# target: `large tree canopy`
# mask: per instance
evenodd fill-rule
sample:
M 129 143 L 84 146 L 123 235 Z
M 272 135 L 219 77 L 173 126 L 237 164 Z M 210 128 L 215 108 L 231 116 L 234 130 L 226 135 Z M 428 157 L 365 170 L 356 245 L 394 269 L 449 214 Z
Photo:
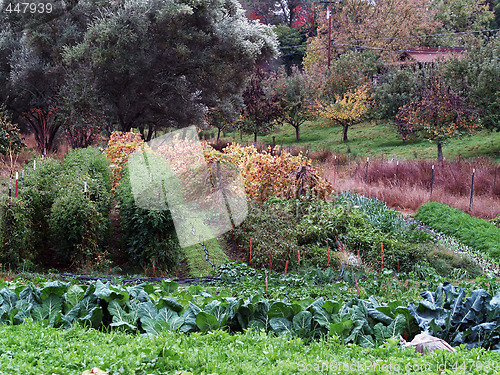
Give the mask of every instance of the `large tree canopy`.
M 8 11 L 7 8 L 1 9 L 0 16 L 0 102 L 5 102 L 7 106 L 14 114 L 14 120 L 22 125 L 22 113 L 34 108 L 46 110 L 54 106 L 59 89 L 66 75 L 61 56 L 64 47 L 74 44 L 83 39 L 83 35 L 91 18 L 97 14 L 99 7 L 96 2 L 70 1 L 63 6 L 59 3 L 46 3 L 51 12 L 37 13 Z M 40 5 L 46 4 L 41 0 Z
M 86 70 L 109 111 L 121 130 L 127 131 L 134 127 L 182 127 L 202 122 L 207 108 L 230 104 L 236 109 L 241 103 L 241 92 L 247 77 L 255 65 L 265 62 L 276 53 L 277 43 L 271 29 L 257 22 L 248 20 L 238 2 L 234 0 L 197 1 L 181 0 L 171 1 L 159 0 L 139 1 L 129 0 L 94 21 L 88 29 L 82 42 L 64 52 L 65 61 L 72 71 Z
M 342 53 L 349 49 L 360 50 L 375 48 L 385 50 L 398 49 L 407 47 L 409 43 L 424 43 L 419 39 L 411 39 L 415 36 L 432 33 L 439 24 L 433 18 L 435 11 L 430 8 L 432 0 L 379 0 L 375 1 L 357 0 L 331 1 L 331 42 L 332 56 Z M 321 11 L 316 21 L 318 25 L 318 31 L 315 37 L 310 38 L 305 61 L 306 66 L 314 64 L 325 66 L 327 62 L 328 38 L 328 13 Z M 390 53 L 392 59 L 398 53 Z
M 93 122 L 97 119 L 125 130 L 137 128 L 179 127 L 201 123 L 207 108 L 233 108 L 236 112 L 242 105 L 241 93 L 255 65 L 266 62 L 277 53 L 277 40 L 271 28 L 247 19 L 237 0 L 127 0 L 119 1 L 97 0 L 73 0 L 53 5 L 52 13 L 32 15 L 6 11 L 0 14 L 0 102 L 5 102 L 10 110 L 17 114 L 16 121 L 21 122 L 23 114 L 34 108 L 47 112 L 59 106 L 58 121 L 78 122 L 79 116 Z

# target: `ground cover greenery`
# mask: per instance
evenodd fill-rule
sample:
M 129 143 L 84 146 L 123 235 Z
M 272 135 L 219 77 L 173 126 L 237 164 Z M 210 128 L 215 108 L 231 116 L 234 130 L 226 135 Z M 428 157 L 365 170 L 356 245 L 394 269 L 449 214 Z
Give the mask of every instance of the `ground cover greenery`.
M 500 229 L 493 224 L 485 220 L 469 216 L 468 214 L 438 202 L 430 202 L 420 207 L 415 217 L 417 219 L 437 230 L 444 233 L 453 235 L 467 245 L 479 251 L 483 252 L 494 259 L 500 260 Z
M 0 357 L 1 372 L 6 375 L 23 374 L 29 375 L 50 374 L 78 374 L 96 366 L 111 375 L 179 374 L 248 374 L 252 373 L 281 374 L 299 373 L 366 374 L 428 374 L 446 370 L 446 374 L 495 374 L 500 360 L 498 353 L 480 348 L 469 350 L 457 347 L 457 353 L 443 352 L 438 354 L 423 356 L 412 349 L 402 349 L 392 341 L 374 349 L 343 345 L 338 338 L 333 336 L 305 345 L 303 339 L 269 335 L 256 331 L 232 334 L 218 330 L 206 335 L 197 333 L 180 335 L 173 332 L 165 332 L 160 336 L 152 338 L 118 332 L 102 332 L 76 327 L 70 330 L 63 330 L 46 327 L 42 324 L 30 322 L 19 326 L 0 326 L 0 343 L 2 350 Z

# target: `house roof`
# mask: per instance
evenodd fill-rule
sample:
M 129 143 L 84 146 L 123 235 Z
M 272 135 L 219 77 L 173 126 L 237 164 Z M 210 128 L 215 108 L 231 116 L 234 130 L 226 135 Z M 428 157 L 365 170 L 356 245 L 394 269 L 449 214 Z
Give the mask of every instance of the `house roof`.
M 453 58 L 460 58 L 462 54 L 466 49 L 465 47 L 421 47 L 423 48 L 408 49 L 404 51 L 400 57 L 400 60 L 407 62 L 414 61 L 420 63 L 426 63 L 433 62 L 439 59 L 446 60 Z

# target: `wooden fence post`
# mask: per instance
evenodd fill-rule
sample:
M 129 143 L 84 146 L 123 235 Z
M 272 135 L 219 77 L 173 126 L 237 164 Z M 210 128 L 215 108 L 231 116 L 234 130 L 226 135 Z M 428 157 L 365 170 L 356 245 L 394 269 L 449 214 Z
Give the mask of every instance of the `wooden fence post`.
M 473 206 L 473 197 L 474 183 L 475 169 L 474 167 L 472 174 L 471 188 L 470 195 L 469 211 L 471 211 Z
M 365 183 L 367 183 L 368 170 L 369 162 L 369 157 L 367 157 L 366 165 L 365 176 Z
M 396 181 L 396 186 L 398 183 L 398 175 L 399 165 L 399 161 L 397 161 L 396 166 L 396 173 L 395 177 Z
M 431 182 L 431 189 L 430 194 L 432 198 L 433 189 L 434 179 L 434 165 L 432 165 L 432 169 Z

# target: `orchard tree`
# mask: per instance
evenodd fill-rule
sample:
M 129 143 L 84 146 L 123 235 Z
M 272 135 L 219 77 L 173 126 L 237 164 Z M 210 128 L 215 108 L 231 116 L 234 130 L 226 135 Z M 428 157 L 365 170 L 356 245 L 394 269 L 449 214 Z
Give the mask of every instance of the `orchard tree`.
M 282 122 L 290 124 L 295 130 L 296 136 L 296 140 L 300 142 L 300 127 L 307 121 L 314 117 L 314 108 L 312 104 L 311 95 L 309 84 L 309 79 L 306 73 L 301 72 L 298 68 L 294 68 L 289 76 L 283 69 L 271 79 L 270 84 L 272 93 L 278 100 L 280 109 L 279 116 Z
M 400 132 L 407 135 L 420 137 L 436 144 L 438 153 L 438 160 L 443 161 L 442 145 L 451 138 L 466 134 L 470 134 L 477 130 L 481 127 L 476 109 L 471 105 L 462 97 L 443 84 L 439 78 L 434 78 L 431 82 L 430 87 L 426 88 L 421 99 L 404 106 L 400 110 L 396 118 Z
M 488 1 L 474 0 L 436 0 L 438 1 L 433 1 L 432 8 L 435 9 L 435 18 L 443 29 L 450 32 L 467 32 L 473 30 L 483 30 L 489 27 L 490 23 L 494 20 L 495 14 L 488 3 Z
M 65 50 L 64 60 L 71 71 L 81 71 L 90 66 L 88 80 L 94 83 L 95 90 L 100 93 L 100 100 L 109 112 L 110 119 L 123 131 L 146 124 L 152 124 L 153 129 L 204 124 L 206 109 L 221 101 L 237 103 L 250 73 L 255 65 L 269 60 L 277 51 L 277 42 L 271 28 L 247 19 L 242 8 L 236 0 L 197 1 L 181 0 L 174 2 L 164 0 L 130 1 L 116 4 L 112 12 L 103 13 L 89 27 L 82 42 Z
M 430 80 L 432 76 L 433 69 L 429 67 L 425 66 L 419 69 L 415 69 L 415 66 L 388 67 L 377 83 L 373 89 L 373 99 L 376 112 L 378 117 L 382 119 L 388 118 L 393 119 L 398 112 L 400 107 L 419 99 L 422 91 L 425 86 Z
M 449 61 L 443 68 L 443 73 L 449 83 L 457 93 L 461 91 L 471 93 L 470 100 L 478 109 L 481 119 L 482 125 L 486 128 L 492 130 L 500 131 L 500 34 L 498 33 L 491 37 L 486 36 L 471 41 L 468 46 L 468 53 L 462 58 Z
M 326 64 L 319 64 L 308 55 L 304 61 L 305 70 L 308 74 L 309 80 L 311 86 L 310 91 L 315 101 L 332 101 L 339 97 L 343 97 L 346 93 L 355 91 L 357 87 L 364 86 L 372 82 L 373 78 L 383 67 L 378 54 L 372 51 L 366 51 L 362 52 L 356 51 L 349 51 L 332 60 L 329 70 Z
M 207 124 L 213 127 L 218 129 L 217 137 L 217 141 L 221 140 L 220 139 L 221 131 L 226 131 L 232 129 L 235 118 L 234 114 L 232 112 L 228 113 L 223 110 L 224 109 L 218 108 L 209 108 L 207 112 L 206 119 Z
M 354 125 L 363 121 L 370 108 L 370 99 L 369 88 L 366 86 L 357 87 L 353 92 L 344 93 L 343 97 L 338 97 L 332 102 L 326 104 L 320 104 L 322 108 L 319 109 L 318 114 L 333 123 L 340 125 L 343 129 L 342 142 L 348 142 L 348 129 Z
M 244 107 L 241 111 L 240 117 L 238 121 L 238 126 L 241 132 L 254 135 L 254 142 L 257 142 L 257 135 L 265 135 L 276 126 L 281 111 L 278 100 L 270 91 L 268 87 L 268 79 L 262 69 L 257 69 L 252 76 L 249 84 L 243 93 Z

